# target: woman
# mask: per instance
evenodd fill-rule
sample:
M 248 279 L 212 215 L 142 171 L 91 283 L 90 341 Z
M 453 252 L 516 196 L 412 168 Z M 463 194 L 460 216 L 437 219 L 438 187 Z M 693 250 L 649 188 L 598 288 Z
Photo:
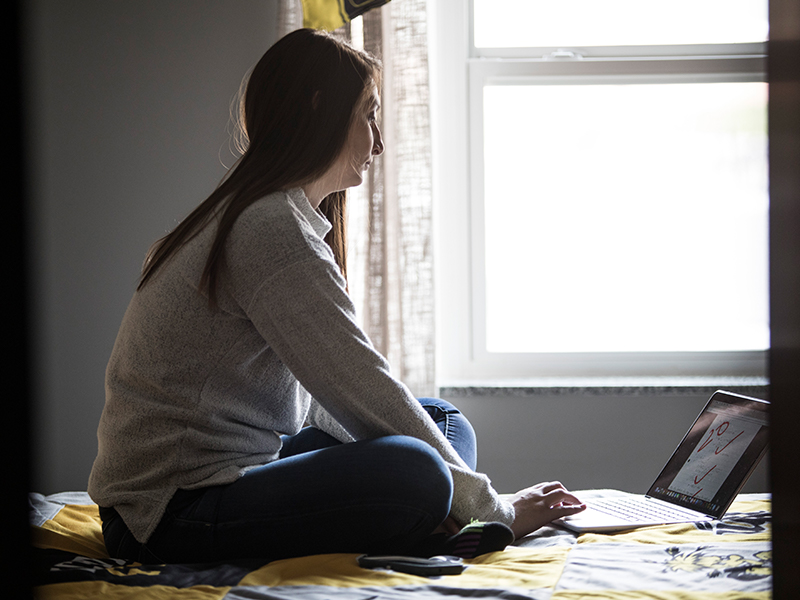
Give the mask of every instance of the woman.
M 344 190 L 360 183 L 371 162 L 384 148 L 378 125 L 380 66 L 375 59 L 322 32 L 301 29 L 281 39 L 262 57 L 250 76 L 241 107 L 247 146 L 238 163 L 214 193 L 151 250 L 137 290 L 125 314 L 106 372 L 107 400 L 98 430 L 99 450 L 89 481 L 89 493 L 100 506 L 105 540 L 111 556 L 147 562 L 200 562 L 249 558 L 273 559 L 327 552 L 347 552 L 474 555 L 496 549 L 554 519 L 583 509 L 559 483 L 525 489 L 509 501 L 501 500 L 484 475 L 475 472 L 474 432 L 457 409 L 440 400 L 413 398 L 356 324 L 346 288 Z

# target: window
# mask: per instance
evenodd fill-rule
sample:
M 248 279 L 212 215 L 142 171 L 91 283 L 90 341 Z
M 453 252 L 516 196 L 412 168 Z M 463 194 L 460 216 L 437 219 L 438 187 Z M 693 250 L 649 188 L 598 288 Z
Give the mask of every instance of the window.
M 473 0 L 469 3 L 440 0 L 435 11 L 433 77 L 439 244 L 439 370 L 444 381 L 577 375 L 613 376 L 680 375 L 762 376 L 769 344 L 767 258 L 768 210 L 765 59 L 767 30 L 766 0 L 687 0 L 662 4 L 620 0 L 560 3 L 523 0 Z

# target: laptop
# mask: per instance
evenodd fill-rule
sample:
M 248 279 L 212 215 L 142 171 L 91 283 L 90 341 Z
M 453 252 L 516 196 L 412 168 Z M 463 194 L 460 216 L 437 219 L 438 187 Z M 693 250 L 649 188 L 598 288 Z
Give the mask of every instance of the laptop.
M 626 495 L 585 501 L 587 509 L 580 513 L 554 521 L 576 532 L 612 532 L 646 526 L 719 520 L 725 513 L 766 452 L 768 443 L 768 402 L 721 390 L 714 393 L 645 495 Z

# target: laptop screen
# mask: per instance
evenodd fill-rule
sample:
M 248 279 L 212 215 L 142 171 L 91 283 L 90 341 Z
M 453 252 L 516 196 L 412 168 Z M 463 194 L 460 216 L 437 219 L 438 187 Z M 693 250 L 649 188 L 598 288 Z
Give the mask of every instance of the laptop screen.
M 723 515 L 766 450 L 768 439 L 768 402 L 719 391 L 713 395 L 648 492 L 650 496 L 689 508 L 719 518 Z

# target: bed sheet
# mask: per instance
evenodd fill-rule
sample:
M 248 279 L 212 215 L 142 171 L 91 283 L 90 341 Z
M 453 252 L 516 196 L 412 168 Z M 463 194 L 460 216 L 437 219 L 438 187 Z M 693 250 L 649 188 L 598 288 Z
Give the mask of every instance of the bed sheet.
M 644 528 L 619 534 L 576 534 L 550 525 L 501 552 L 491 553 L 465 562 L 469 565 L 463 574 L 430 578 L 358 567 L 355 554 L 330 554 L 275 561 L 264 565 L 257 562 L 195 565 L 147 565 L 108 557 L 103 542 L 98 509 L 84 492 L 71 492 L 47 496 L 30 494 L 30 513 L 34 551 L 34 597 L 45 599 L 130 598 L 220 600 L 328 600 L 486 598 L 544 600 L 657 598 L 664 600 L 757 600 L 771 597 L 770 501 L 768 495 L 741 494 L 723 520 L 700 526 L 690 524 Z M 581 497 L 620 494 L 609 490 L 580 492 Z

